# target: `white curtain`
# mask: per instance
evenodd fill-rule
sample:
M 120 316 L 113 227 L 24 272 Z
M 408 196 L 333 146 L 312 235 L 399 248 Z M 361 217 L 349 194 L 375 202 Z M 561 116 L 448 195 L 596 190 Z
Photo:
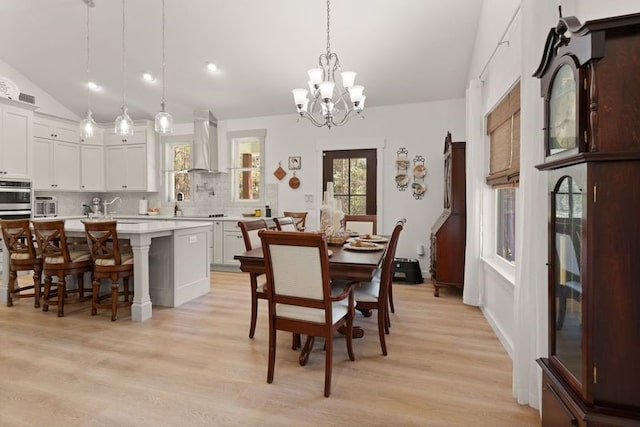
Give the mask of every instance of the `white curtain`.
M 516 210 L 516 250 L 517 258 L 514 302 L 515 306 L 515 318 L 513 362 L 513 393 L 519 403 L 526 404 L 536 408 L 540 408 L 541 383 L 540 372 L 535 359 L 547 354 L 547 217 L 548 213 L 547 174 L 536 169 L 535 165 L 544 161 L 543 102 L 540 96 L 540 80 L 530 76 L 538 66 L 547 32 L 555 24 L 554 15 L 558 15 L 553 5 L 542 7 L 538 0 L 522 0 L 521 7 L 523 19 L 522 32 L 521 117 L 520 174 L 519 195 Z
M 482 293 L 484 277 L 481 258 L 482 252 L 482 194 L 485 178 L 483 124 L 484 116 L 482 110 L 482 82 L 478 79 L 470 81 L 466 93 L 466 127 L 467 131 L 466 146 L 466 197 L 467 219 L 464 283 L 463 303 L 479 307 L 482 303 Z

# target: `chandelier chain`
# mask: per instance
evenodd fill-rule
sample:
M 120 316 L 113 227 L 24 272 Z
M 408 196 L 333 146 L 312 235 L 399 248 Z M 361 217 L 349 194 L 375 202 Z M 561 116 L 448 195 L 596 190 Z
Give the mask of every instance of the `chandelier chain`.
M 330 0 L 327 0 L 327 58 L 330 54 Z
M 164 112 L 165 104 L 165 91 L 166 87 L 165 80 L 165 0 L 162 0 L 162 87 L 162 98 L 161 103 L 162 109 Z
M 90 76 L 90 22 L 89 24 L 90 16 L 90 6 L 87 2 L 86 26 L 86 31 L 87 53 L 86 73 L 87 95 L 87 107 L 90 112 L 90 102 L 91 90 L 89 86 Z

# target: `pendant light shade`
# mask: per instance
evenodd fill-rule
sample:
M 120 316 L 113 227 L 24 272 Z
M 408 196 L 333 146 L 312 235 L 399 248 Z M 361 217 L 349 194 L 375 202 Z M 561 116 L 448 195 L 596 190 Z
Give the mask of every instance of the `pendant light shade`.
M 90 102 L 91 88 L 89 84 L 90 76 L 90 13 L 90 8 L 95 6 L 92 1 L 85 1 L 87 6 L 86 25 L 87 58 L 86 65 L 87 93 L 87 113 L 85 118 L 80 123 L 80 132 L 81 138 L 86 139 L 94 136 L 97 125 L 92 117 L 92 113 L 90 107 Z
M 165 109 L 165 90 L 166 86 L 165 69 L 165 0 L 162 0 L 162 86 L 163 84 L 162 90 L 161 111 L 156 114 L 155 119 L 155 132 L 162 134 L 173 133 L 173 118 Z
M 122 114 L 117 117 L 115 121 L 115 129 L 116 133 L 122 136 L 133 135 L 133 122 L 128 114 L 126 105 L 123 105 L 122 110 Z
M 97 124 L 92 117 L 92 113 L 89 109 L 86 116 L 80 123 L 80 132 L 83 139 L 94 137 Z
M 125 100 L 126 83 L 125 42 L 125 0 L 122 0 L 122 68 L 123 90 L 123 94 L 122 113 L 115 119 L 115 132 L 122 136 L 133 135 L 133 122 L 127 112 L 127 108 Z

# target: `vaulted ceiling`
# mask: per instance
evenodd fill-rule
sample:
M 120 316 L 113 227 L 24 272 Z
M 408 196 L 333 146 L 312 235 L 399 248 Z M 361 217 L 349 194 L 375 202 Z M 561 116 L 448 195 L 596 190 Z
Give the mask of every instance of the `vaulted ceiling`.
M 306 86 L 306 70 L 317 66 L 318 56 L 326 50 L 326 2 L 322 0 L 166 0 L 166 89 L 167 109 L 178 122 L 190 122 L 194 109 L 209 108 L 218 119 L 226 119 L 295 113 L 291 89 Z M 368 107 L 439 100 L 463 98 L 482 0 L 332 0 L 331 5 L 331 50 L 339 55 L 343 70 L 358 71 L 357 83 L 365 86 Z M 0 58 L 80 117 L 84 115 L 87 106 L 86 79 L 86 4 L 80 0 L 0 0 L 0 13 L 4 18 L 0 30 Z M 126 102 L 133 119 L 151 119 L 159 109 L 161 94 L 161 0 L 127 0 L 126 6 Z M 97 122 L 109 122 L 118 115 L 122 101 L 122 2 L 118 0 L 94 0 L 96 6 L 91 9 L 91 50 L 90 79 L 99 83 L 103 90 L 91 94 L 92 109 Z M 213 75 L 206 70 L 206 62 L 214 62 L 220 70 Z M 146 71 L 157 77 L 155 83 L 146 83 L 141 76 Z

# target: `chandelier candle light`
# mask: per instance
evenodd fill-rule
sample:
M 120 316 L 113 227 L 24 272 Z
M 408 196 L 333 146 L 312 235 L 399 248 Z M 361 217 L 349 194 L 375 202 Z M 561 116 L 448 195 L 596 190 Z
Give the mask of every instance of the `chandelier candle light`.
M 317 127 L 327 126 L 330 130 L 331 126 L 343 126 L 353 114 L 361 115 L 363 110 L 366 96 L 363 95 L 364 86 L 354 85 L 356 73 L 351 71 L 342 71 L 337 54 L 330 49 L 330 1 L 327 0 L 327 51 L 319 56 L 319 68 L 315 68 L 308 71 L 309 79 L 309 90 L 299 88 L 292 91 L 299 116 L 308 119 Z M 340 72 L 342 82 L 341 86 L 335 79 L 336 70 Z
M 125 0 L 122 0 L 122 64 L 123 86 L 123 95 L 122 114 L 117 117 L 115 121 L 115 132 L 122 136 L 133 135 L 133 122 L 127 112 L 127 108 L 125 100 L 126 79 L 125 64 Z
M 162 0 L 162 88 L 161 111 L 156 114 L 155 119 L 155 131 L 162 134 L 173 133 L 173 118 L 169 113 L 165 111 L 165 45 L 165 0 Z
M 94 136 L 95 130 L 97 125 L 92 116 L 92 112 L 90 106 L 90 96 L 91 92 L 90 75 L 90 8 L 95 6 L 93 0 L 82 0 L 87 4 L 86 27 L 87 55 L 86 73 L 87 95 L 87 115 L 80 123 L 80 133 L 82 138 L 90 138 Z

